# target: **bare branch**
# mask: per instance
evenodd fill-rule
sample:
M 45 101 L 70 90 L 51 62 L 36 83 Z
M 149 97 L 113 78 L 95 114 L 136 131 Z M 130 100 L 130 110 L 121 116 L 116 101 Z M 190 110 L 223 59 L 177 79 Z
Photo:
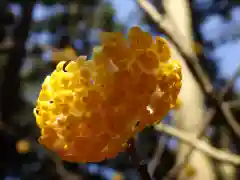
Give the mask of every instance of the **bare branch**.
M 230 104 L 228 104 L 224 102 L 223 102 L 221 106 L 221 109 L 227 117 L 226 119 L 228 123 L 232 128 L 235 133 L 240 137 L 240 126 L 239 124 L 234 117 L 233 113 L 232 115 L 229 105 Z
M 239 166 L 240 164 L 240 156 L 235 154 L 229 153 L 222 150 L 217 149 L 210 145 L 206 142 L 202 140 L 200 140 L 193 136 L 189 133 L 182 131 L 168 125 L 166 125 L 161 123 L 155 126 L 156 130 L 167 133 L 168 134 L 172 136 L 176 137 L 180 140 L 183 141 L 188 144 L 199 150 L 216 159 L 220 161 L 228 162 L 229 163 Z
M 159 164 L 161 162 L 159 162 L 163 154 L 167 143 L 168 143 L 169 139 L 169 137 L 165 134 L 163 134 L 160 138 L 159 136 L 157 147 L 155 150 L 155 153 L 151 160 L 148 164 L 148 171 L 151 177 L 153 177 L 155 170 Z
M 184 157 L 182 162 L 180 162 L 173 167 L 168 173 L 165 179 L 168 179 L 168 177 L 170 178 L 175 176 L 179 172 L 185 167 L 184 165 L 188 163 L 193 152 L 194 152 L 195 148 L 194 146 L 191 146 L 189 150 Z M 216 112 L 216 109 L 214 109 L 210 108 L 205 121 L 205 124 L 200 131 L 199 130 L 197 135 L 196 133 L 196 138 L 199 138 L 203 136 L 205 132 L 205 129 L 208 125 L 212 119 Z
M 238 99 L 236 100 L 224 102 L 228 104 L 230 108 L 240 109 L 240 99 Z
M 220 98 L 223 99 L 226 94 L 236 81 L 237 79 L 240 75 L 240 65 L 239 65 L 236 71 L 233 75 L 229 82 L 227 83 L 225 87 L 223 87 L 222 91 L 220 93 Z

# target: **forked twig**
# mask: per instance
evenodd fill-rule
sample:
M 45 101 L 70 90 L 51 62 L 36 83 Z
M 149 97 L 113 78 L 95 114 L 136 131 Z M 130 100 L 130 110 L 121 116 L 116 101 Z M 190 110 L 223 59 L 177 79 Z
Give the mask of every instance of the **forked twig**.
M 191 134 L 177 129 L 168 125 L 161 123 L 155 126 L 156 130 L 167 133 L 168 134 L 175 137 L 199 150 L 220 161 L 222 161 L 230 163 L 235 165 L 238 166 L 240 165 L 240 156 L 235 154 L 230 153 L 219 149 L 215 148 L 208 143 L 202 140 L 200 140 L 196 137 L 191 135 Z

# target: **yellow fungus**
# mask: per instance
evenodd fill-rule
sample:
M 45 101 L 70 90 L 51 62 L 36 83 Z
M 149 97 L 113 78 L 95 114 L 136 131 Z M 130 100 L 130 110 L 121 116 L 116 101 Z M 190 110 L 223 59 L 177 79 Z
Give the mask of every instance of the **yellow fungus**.
M 82 56 L 73 61 L 66 61 L 60 62 L 50 76 L 47 76 L 42 85 L 34 112 L 36 118 L 37 124 L 41 130 L 41 136 L 38 141 L 48 148 L 57 152 L 62 159 L 73 162 L 95 162 L 114 157 L 120 152 L 125 150 L 127 140 L 135 135 L 147 126 L 159 122 L 176 103 L 177 97 L 181 87 L 181 67 L 178 61 L 170 59 L 170 50 L 165 40 L 160 37 L 153 38 L 149 33 L 143 31 L 138 27 L 133 27 L 129 31 L 127 39 L 120 33 L 103 33 L 101 36 L 102 45 L 94 50 L 93 58 L 89 61 L 85 61 L 86 57 Z

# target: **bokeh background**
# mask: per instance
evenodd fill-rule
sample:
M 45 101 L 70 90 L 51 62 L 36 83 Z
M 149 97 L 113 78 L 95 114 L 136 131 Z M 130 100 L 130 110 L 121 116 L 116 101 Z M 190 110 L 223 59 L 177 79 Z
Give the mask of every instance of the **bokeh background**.
M 92 48 L 100 43 L 98 36 L 101 31 L 119 31 L 126 34 L 130 27 L 137 25 L 154 36 L 158 35 L 165 36 L 165 35 L 135 0 L 27 0 L 2 0 L 0 4 L 0 122 L 0 180 L 19 180 L 50 180 L 67 179 L 72 180 L 79 179 L 83 180 L 104 179 L 120 180 L 127 179 L 139 179 L 138 173 L 130 161 L 127 153 L 121 153 L 114 159 L 95 164 L 75 164 L 62 161 L 53 154 L 37 143 L 39 132 L 33 116 L 33 110 L 43 78 L 51 72 L 58 62 L 59 58 L 54 58 L 54 52 L 62 50 L 70 55 L 73 51 L 80 55 L 87 55 L 90 60 Z M 236 78 L 240 73 L 240 24 L 240 0 L 186 0 L 187 8 L 190 13 L 188 17 L 192 24 L 191 30 L 192 50 L 199 59 L 199 63 L 205 74 L 213 85 L 215 93 L 219 91 L 232 79 L 235 73 L 235 79 L 229 87 L 223 99 L 234 104 L 232 110 L 236 120 L 240 120 L 239 105 L 240 80 Z M 149 163 L 159 149 L 160 144 L 162 152 L 154 171 L 154 179 L 161 180 L 174 165 L 176 158 L 178 143 L 176 139 L 158 131 L 151 127 L 137 136 L 136 145 L 143 163 Z M 207 131 L 209 143 L 216 147 L 220 148 L 220 131 L 229 132 L 227 136 L 231 141 L 227 148 L 238 154 L 240 153 L 239 138 L 224 120 L 221 113 L 217 112 Z M 179 0 L 149 0 L 164 18 L 169 18 L 171 24 L 184 24 L 181 19 L 175 19 L 177 13 L 181 14 L 180 10 L 172 4 L 175 16 L 165 8 L 165 3 L 171 2 L 179 2 Z M 234 173 L 231 177 L 224 177 L 214 162 L 213 169 L 217 179 L 240 179 L 238 169 L 234 167 L 227 174 Z M 163 122 L 171 125 L 175 117 L 172 110 Z M 212 105 L 208 97 L 204 97 L 204 102 L 207 107 Z M 181 28 L 175 28 L 176 33 L 181 34 Z M 191 92 L 190 96 L 194 96 L 196 92 Z M 192 169 L 187 171 L 191 176 Z M 181 100 L 184 106 L 184 99 Z

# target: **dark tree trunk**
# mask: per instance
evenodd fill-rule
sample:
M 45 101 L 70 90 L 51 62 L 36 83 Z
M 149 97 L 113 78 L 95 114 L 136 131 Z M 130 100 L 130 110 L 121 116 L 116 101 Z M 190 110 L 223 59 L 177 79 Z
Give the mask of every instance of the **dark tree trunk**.
M 20 97 L 20 88 L 21 84 L 20 79 L 20 72 L 22 64 L 26 54 L 25 45 L 30 27 L 32 18 L 32 10 L 34 5 L 34 1 L 29 1 L 28 3 L 24 3 L 22 6 L 23 8 L 21 21 L 19 23 L 16 27 L 14 31 L 13 37 L 14 45 L 12 49 L 10 50 L 7 63 L 5 67 L 4 68 L 4 73 L 3 71 L 4 78 L 1 86 L 0 101 L 0 105 L 2 118 L 1 119 L 4 123 L 8 124 L 11 120 L 13 115 L 19 110 L 22 105 L 22 101 Z

